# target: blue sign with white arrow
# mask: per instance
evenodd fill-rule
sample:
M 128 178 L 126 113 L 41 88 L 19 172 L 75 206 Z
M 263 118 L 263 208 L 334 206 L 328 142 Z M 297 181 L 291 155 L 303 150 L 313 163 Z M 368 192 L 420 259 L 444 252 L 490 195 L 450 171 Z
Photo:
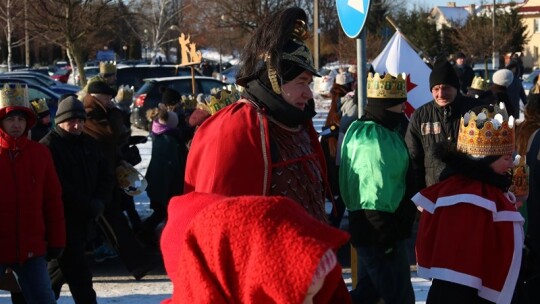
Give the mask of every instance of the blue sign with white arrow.
M 357 38 L 361 32 L 365 24 L 370 6 L 370 0 L 336 0 L 336 5 L 339 19 L 342 27 L 346 35 L 351 38 Z

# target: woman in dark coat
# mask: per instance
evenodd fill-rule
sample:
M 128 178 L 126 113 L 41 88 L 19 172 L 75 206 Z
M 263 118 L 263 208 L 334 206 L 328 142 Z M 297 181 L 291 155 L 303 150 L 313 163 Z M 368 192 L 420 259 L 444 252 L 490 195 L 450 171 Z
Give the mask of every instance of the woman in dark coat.
M 150 200 L 151 207 L 154 211 L 152 215 L 143 222 L 143 227 L 140 236 L 143 241 L 156 243 L 155 230 L 158 225 L 166 219 L 168 202 L 171 197 L 182 193 L 185 168 L 185 160 L 187 156 L 187 151 L 185 143 L 182 139 L 178 126 L 178 117 L 176 113 L 167 110 L 163 108 L 159 110 L 157 118 L 153 121 L 151 130 L 152 142 L 152 153 L 150 162 L 145 176 L 148 182 L 147 193 Z

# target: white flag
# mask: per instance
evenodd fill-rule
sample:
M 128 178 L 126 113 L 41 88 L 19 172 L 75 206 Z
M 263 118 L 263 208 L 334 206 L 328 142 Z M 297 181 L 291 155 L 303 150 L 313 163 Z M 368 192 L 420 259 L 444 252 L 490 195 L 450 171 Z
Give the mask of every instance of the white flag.
M 398 73 L 406 73 L 407 77 L 407 97 L 409 105 L 416 109 L 426 103 L 433 99 L 429 85 L 429 76 L 432 69 L 427 65 L 407 42 L 398 30 L 394 35 L 383 50 L 372 63 L 373 68 L 378 74 L 389 73 L 396 77 Z

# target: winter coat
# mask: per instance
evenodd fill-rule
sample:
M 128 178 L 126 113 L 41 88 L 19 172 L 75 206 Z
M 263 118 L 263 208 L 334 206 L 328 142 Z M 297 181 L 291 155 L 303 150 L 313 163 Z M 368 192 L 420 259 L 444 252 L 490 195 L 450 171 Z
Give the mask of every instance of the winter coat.
M 95 219 L 103 209 L 104 205 L 114 186 L 112 175 L 107 174 L 107 163 L 96 141 L 86 134 L 72 135 L 57 126 L 46 136 L 40 142 L 48 147 L 51 152 L 54 162 L 63 190 L 62 197 L 64 204 L 64 209 L 68 238 L 84 238 L 85 233 Z
M 47 248 L 63 248 L 65 244 L 65 226 L 62 199 L 62 191 L 50 152 L 45 146 L 30 140 L 24 135 L 15 139 L 0 129 L 0 182 L 1 186 L 0 213 L 0 264 L 22 263 L 31 258 L 45 255 Z
M 249 101 L 244 99 L 224 108 L 204 122 L 196 132 L 187 159 L 185 182 L 185 194 L 192 191 L 221 194 L 229 196 L 246 195 L 271 195 L 272 175 L 275 166 L 283 166 L 283 162 L 277 162 L 272 159 L 269 117 Z M 318 163 L 321 170 L 322 176 L 326 177 L 326 167 L 323 152 L 318 140 L 316 131 L 311 123 L 307 123 L 303 126 L 307 129 L 311 142 L 311 148 L 314 152 L 314 160 Z M 305 164 L 310 160 L 301 159 L 300 163 Z M 324 193 L 320 197 L 324 201 Z
M 159 134 L 152 133 L 152 154 L 145 177 L 148 182 L 146 190 L 152 204 L 160 204 L 165 207 L 170 198 L 183 192 L 183 185 L 186 159 L 187 155 L 186 143 L 181 141 L 179 137 L 179 130 L 176 127 Z M 159 124 L 156 119 L 152 124 Z
M 342 147 L 341 163 L 339 171 L 341 194 L 349 213 L 349 231 L 351 235 L 351 243 L 355 246 L 374 246 L 386 250 L 395 246 L 397 242 L 410 237 L 416 213 L 416 209 L 410 199 L 412 195 L 411 190 L 412 173 L 408 151 L 402 137 L 397 130 L 391 130 L 372 120 L 363 118 L 351 124 L 345 136 Z
M 466 64 L 460 65 L 455 64 L 454 69 L 459 79 L 460 85 L 460 89 L 463 94 L 467 93 L 468 87 L 470 86 L 475 75 L 473 70 L 470 66 Z
M 115 174 L 115 169 L 122 157 L 122 148 L 128 144 L 130 134 L 130 130 L 124 125 L 123 114 L 120 109 L 113 106 L 106 108 L 94 97 L 88 93 L 83 101 L 87 117 L 85 124 L 84 132 L 92 137 L 98 142 L 107 161 L 109 174 Z
M 31 129 L 31 131 L 30 136 L 31 134 L 31 139 L 35 141 L 39 141 L 46 135 L 50 132 L 51 128 L 51 126 L 50 125 L 46 125 L 39 122 Z
M 461 118 L 466 112 L 475 107 L 483 104 L 483 101 L 461 95 L 458 93 L 454 101 L 445 107 L 441 107 L 434 100 L 428 103 L 415 110 L 412 116 L 406 132 L 405 139 L 412 161 L 415 180 L 417 183 L 414 193 L 439 181 L 439 176 L 445 167 L 444 163 L 434 157 L 435 144 L 443 141 L 457 142 L 458 131 Z

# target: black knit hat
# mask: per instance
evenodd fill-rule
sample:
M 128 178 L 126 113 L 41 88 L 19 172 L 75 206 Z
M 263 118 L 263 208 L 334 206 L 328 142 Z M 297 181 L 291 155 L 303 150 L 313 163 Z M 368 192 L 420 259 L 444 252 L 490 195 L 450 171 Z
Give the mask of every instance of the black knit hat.
M 103 94 L 107 95 L 114 96 L 117 94 L 116 90 L 111 87 L 106 83 L 102 81 L 92 81 L 88 86 L 87 92 L 90 94 Z
M 159 90 L 162 95 L 162 97 L 161 102 L 166 105 L 175 105 L 179 103 L 181 99 L 181 94 L 177 91 L 173 89 L 165 87 L 163 87 L 163 86 L 159 88 Z
M 441 59 L 436 61 L 431 72 L 429 79 L 430 86 L 430 90 L 436 85 L 443 84 L 452 86 L 459 90 L 460 86 L 459 79 L 454 69 L 450 63 L 445 59 Z
M 74 96 L 70 96 L 65 99 L 61 100 L 58 107 L 55 118 L 55 123 L 58 124 L 74 118 L 78 118 L 86 120 L 86 114 L 83 103 Z

